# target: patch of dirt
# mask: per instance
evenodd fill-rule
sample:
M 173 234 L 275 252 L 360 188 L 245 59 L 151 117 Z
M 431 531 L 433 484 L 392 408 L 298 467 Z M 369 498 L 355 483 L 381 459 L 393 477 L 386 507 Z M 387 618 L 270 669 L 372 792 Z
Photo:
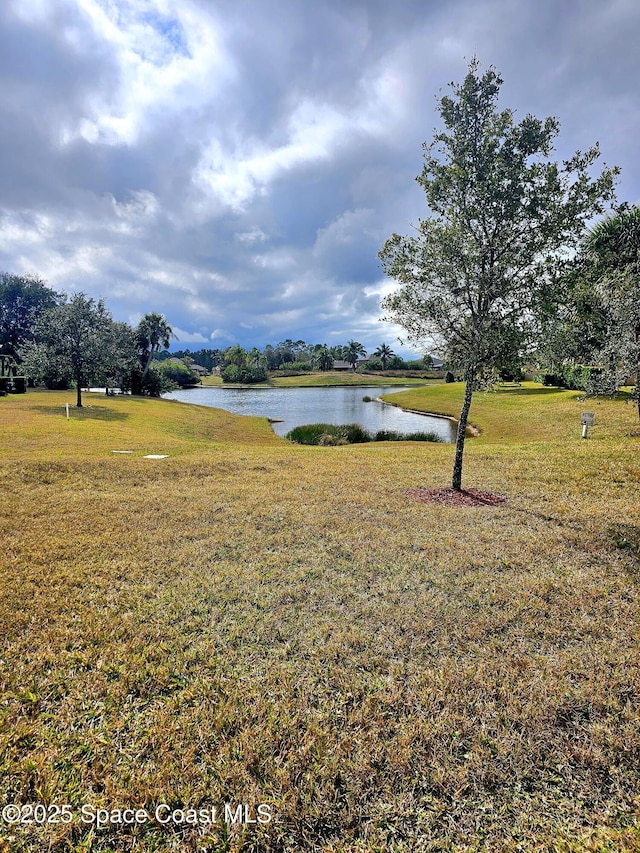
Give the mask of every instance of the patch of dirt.
M 458 491 L 451 488 L 430 489 L 424 488 L 415 488 L 406 490 L 405 495 L 422 502 L 437 503 L 449 506 L 496 506 L 507 502 L 506 496 L 499 495 L 474 489 L 465 489 Z

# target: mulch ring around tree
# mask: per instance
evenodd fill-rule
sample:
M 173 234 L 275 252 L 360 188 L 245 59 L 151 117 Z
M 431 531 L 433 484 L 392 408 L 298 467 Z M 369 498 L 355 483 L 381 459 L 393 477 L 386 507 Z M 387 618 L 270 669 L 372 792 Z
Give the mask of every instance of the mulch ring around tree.
M 406 495 L 421 502 L 436 503 L 451 506 L 496 506 L 507 502 L 507 497 L 475 489 L 465 489 L 458 491 L 451 488 L 428 489 L 424 488 L 414 488 L 405 491 Z

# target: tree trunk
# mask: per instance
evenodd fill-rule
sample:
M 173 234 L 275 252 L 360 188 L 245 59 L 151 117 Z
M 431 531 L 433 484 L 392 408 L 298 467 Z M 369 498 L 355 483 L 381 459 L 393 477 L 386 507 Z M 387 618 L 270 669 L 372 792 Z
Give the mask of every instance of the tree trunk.
M 82 377 L 79 373 L 76 378 L 77 394 L 77 407 L 82 407 L 82 386 L 81 381 Z
M 474 378 L 472 370 L 468 370 L 465 375 L 465 388 L 463 404 L 458 424 L 457 437 L 452 479 L 452 488 L 457 491 L 461 491 L 463 456 L 468 416 L 471 405 L 474 385 Z
M 153 347 L 149 352 L 147 358 L 146 357 L 146 362 L 143 371 L 142 376 L 143 380 L 149 369 L 153 356 L 154 352 Z

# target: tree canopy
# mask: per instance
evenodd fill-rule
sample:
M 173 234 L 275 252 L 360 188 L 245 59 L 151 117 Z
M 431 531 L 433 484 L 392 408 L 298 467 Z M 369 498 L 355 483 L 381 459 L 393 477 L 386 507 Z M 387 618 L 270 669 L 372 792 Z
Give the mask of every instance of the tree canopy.
M 36 337 L 39 342 L 40 353 L 46 363 L 55 366 L 59 375 L 72 377 L 76 384 L 77 406 L 82 408 L 82 387 L 105 367 L 105 355 L 109 350 L 109 336 L 113 322 L 103 300 L 96 301 L 82 293 L 71 295 L 68 301 L 49 310 L 42 315 L 36 327 Z
M 51 290 L 39 278 L 28 275 L 19 275 L 3 272 L 0 276 L 0 350 L 17 361 L 21 360 L 20 351 L 22 346 L 33 338 L 33 330 L 40 315 L 60 302 L 61 295 Z
M 453 95 L 440 97 L 438 108 L 443 126 L 424 147 L 424 167 L 417 180 L 424 191 L 430 215 L 419 222 L 410 236 L 391 235 L 379 253 L 385 272 L 401 286 L 382 302 L 388 320 L 403 326 L 412 342 L 435 341 L 443 352 L 455 352 L 466 385 L 459 423 L 451 487 L 461 489 L 464 442 L 473 392 L 479 377 L 497 365 L 498 354 L 504 357 L 504 340 L 509 339 L 519 349 L 535 336 L 545 314 L 553 311 L 556 282 L 562 267 L 577 244 L 589 220 L 603 212 L 614 197 L 615 169 L 605 169 L 593 180 L 588 172 L 599 156 L 598 144 L 560 164 L 549 159 L 560 126 L 556 117 L 540 120 L 528 114 L 516 125 L 512 109 L 498 110 L 497 102 L 503 80 L 492 67 L 482 74 L 474 57 L 462 84 L 451 83 Z
M 584 249 L 587 259 L 591 263 L 597 291 L 605 310 L 606 324 L 604 341 L 600 355 L 607 369 L 604 391 L 615 390 L 630 378 L 635 379 L 634 397 L 638 405 L 638 412 L 640 418 L 640 395 L 638 385 L 640 378 L 640 207 L 619 210 L 615 215 L 604 219 L 591 229 L 584 242 Z

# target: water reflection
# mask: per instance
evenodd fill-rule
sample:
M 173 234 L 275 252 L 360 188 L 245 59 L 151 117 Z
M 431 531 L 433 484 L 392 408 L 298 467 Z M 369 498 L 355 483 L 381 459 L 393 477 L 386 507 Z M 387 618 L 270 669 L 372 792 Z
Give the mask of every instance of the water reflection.
M 411 389 L 398 386 L 360 386 L 309 388 L 231 388 L 217 386 L 177 390 L 163 395 L 165 398 L 224 409 L 235 414 L 266 417 L 274 421 L 273 428 L 276 433 L 283 436 L 296 426 L 319 422 L 335 424 L 358 423 L 369 431 L 392 430 L 401 432 L 434 431 L 446 442 L 455 441 L 455 425 L 446 419 L 406 412 L 397 407 L 384 404 L 378 401 L 363 402 L 364 395 L 374 398 L 382 395 Z

